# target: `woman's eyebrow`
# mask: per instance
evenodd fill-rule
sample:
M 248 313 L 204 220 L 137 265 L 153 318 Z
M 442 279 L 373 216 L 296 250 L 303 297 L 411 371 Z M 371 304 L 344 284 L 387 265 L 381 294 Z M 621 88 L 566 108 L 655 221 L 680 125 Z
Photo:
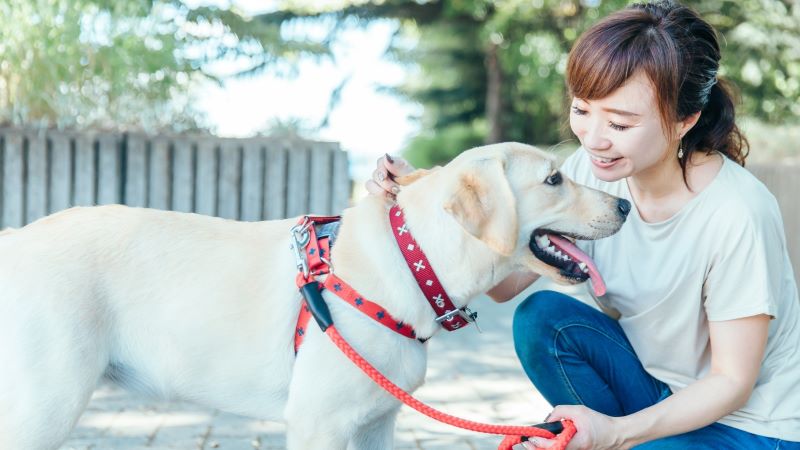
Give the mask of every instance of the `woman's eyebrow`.
M 616 109 L 614 108 L 602 108 L 603 111 L 609 112 L 620 115 L 625 116 L 633 116 L 637 117 L 641 116 L 640 114 L 628 111 Z

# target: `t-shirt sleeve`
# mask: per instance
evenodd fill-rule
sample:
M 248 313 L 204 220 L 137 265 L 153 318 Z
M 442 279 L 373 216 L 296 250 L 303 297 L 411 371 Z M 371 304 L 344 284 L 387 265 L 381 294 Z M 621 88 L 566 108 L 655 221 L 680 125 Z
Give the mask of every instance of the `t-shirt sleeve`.
M 717 239 L 712 243 L 711 256 L 703 289 L 704 305 L 708 319 L 712 321 L 723 321 L 763 314 L 768 314 L 774 318 L 776 313 L 777 297 L 780 293 L 785 261 L 786 246 L 781 217 L 773 198 L 752 210 L 744 210 L 740 206 L 732 208 L 721 208 L 716 217 L 719 221 L 708 225 L 718 227 Z

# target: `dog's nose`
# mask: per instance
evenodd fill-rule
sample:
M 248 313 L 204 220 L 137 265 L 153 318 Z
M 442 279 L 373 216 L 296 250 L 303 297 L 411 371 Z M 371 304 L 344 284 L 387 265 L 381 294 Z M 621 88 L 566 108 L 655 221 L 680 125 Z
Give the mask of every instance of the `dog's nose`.
M 618 210 L 620 214 L 623 218 L 626 218 L 629 213 L 631 209 L 631 203 L 627 200 L 619 198 L 618 203 Z

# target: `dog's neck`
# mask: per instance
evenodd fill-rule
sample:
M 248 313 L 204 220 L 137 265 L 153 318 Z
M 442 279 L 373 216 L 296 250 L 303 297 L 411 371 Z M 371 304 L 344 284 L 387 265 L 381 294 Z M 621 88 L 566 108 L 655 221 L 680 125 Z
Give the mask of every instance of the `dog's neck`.
M 425 298 L 396 243 L 389 221 L 390 201 L 377 196 L 370 196 L 343 213 L 342 226 L 332 252 L 332 259 L 336 273 L 367 299 L 381 305 L 395 318 L 412 326 L 419 337 L 432 336 L 440 327 L 435 321 L 435 313 Z M 435 194 L 425 196 L 424 200 L 405 192 L 398 197 L 398 203 L 404 210 L 405 219 L 412 234 L 425 253 L 447 293 L 457 307 L 463 307 L 474 297 L 486 291 L 508 275 L 511 270 L 507 262 L 461 230 L 455 221 L 442 208 Z M 465 246 L 467 239 L 474 241 Z

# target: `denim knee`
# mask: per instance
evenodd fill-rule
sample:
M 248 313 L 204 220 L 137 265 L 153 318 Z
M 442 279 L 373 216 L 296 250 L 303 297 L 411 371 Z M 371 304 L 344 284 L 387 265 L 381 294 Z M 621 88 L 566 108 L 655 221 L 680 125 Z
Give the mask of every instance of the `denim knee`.
M 514 345 L 524 366 L 526 362 L 525 359 L 527 355 L 545 355 L 554 353 L 553 340 L 559 323 L 563 321 L 564 317 L 569 317 L 568 310 L 572 309 L 571 303 L 578 301 L 564 294 L 553 291 L 538 291 L 521 302 L 514 313 L 512 328 Z
M 576 304 L 581 304 L 578 300 L 556 291 L 537 291 L 521 302 L 516 309 L 513 319 L 514 343 L 535 339 L 538 336 L 551 335 L 557 324 L 565 317 L 569 317 Z

